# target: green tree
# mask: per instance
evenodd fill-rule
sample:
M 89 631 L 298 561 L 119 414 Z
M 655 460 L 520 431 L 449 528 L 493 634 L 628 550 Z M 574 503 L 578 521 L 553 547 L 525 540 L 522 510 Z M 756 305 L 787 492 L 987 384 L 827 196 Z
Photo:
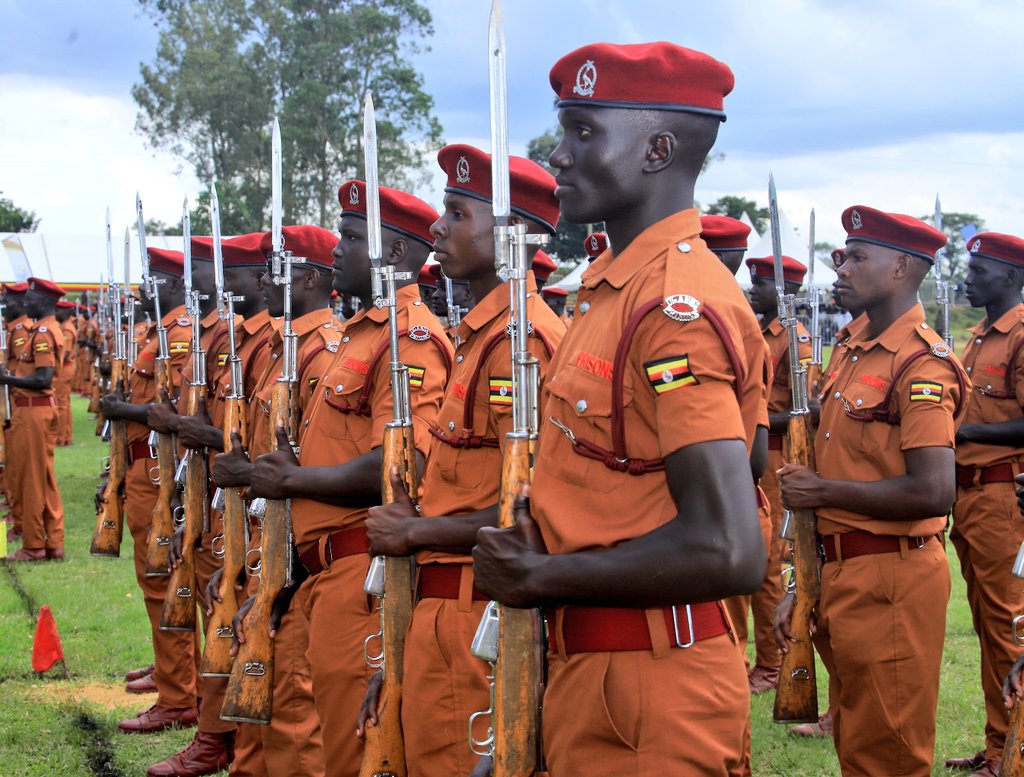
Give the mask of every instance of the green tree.
M 979 233 L 986 230 L 985 220 L 975 214 L 959 212 L 943 212 L 941 216 L 942 222 L 942 230 L 949 241 L 941 253 L 943 277 L 955 283 L 961 283 L 966 274 L 968 255 L 963 237 L 960 230 L 967 225 L 974 225 Z M 935 222 L 934 214 L 919 217 L 934 226 Z
M 441 145 L 441 127 L 432 115 L 433 99 L 423 91 L 422 77 L 407 63 L 433 32 L 429 10 L 414 0 L 138 0 L 161 32 L 155 60 L 141 67 L 141 80 L 132 90 L 139 109 L 136 128 L 156 147 L 168 149 L 193 168 L 200 181 L 217 180 L 223 230 L 228 234 L 264 229 L 269 225 L 271 125 L 276 114 L 281 120 L 285 182 L 283 196 L 286 222 L 312 222 L 334 227 L 337 186 L 348 177 L 362 176 L 362 103 L 365 90 L 372 90 L 377 111 L 380 175 L 385 184 L 404 186 L 419 174 L 424 152 Z M 193 226 L 207 219 L 199 209 Z
M 26 210 L 15 205 L 11 199 L 0 197 L 0 232 L 34 232 L 38 228 L 40 221 L 34 212 Z
M 705 210 L 706 214 L 727 216 L 738 220 L 746 212 L 758 233 L 763 234 L 768 227 L 769 219 L 769 211 L 767 207 L 759 207 L 756 202 L 739 196 L 727 195 L 708 206 Z

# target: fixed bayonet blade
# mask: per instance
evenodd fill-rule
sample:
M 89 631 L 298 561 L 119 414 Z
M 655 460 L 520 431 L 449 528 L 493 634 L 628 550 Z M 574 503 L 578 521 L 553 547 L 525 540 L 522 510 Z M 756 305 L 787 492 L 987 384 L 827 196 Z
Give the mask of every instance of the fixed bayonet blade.
M 507 219 L 510 215 L 510 193 L 507 80 L 503 23 L 499 0 L 493 0 L 490 14 L 488 36 L 489 81 L 491 110 L 492 213 L 498 219 Z
M 279 254 L 283 249 L 283 225 L 282 164 L 282 148 L 279 119 L 275 115 L 272 134 L 272 251 Z
M 112 249 L 112 237 L 110 211 L 109 206 L 106 211 L 106 225 L 105 229 L 107 254 L 107 270 L 108 268 L 107 279 L 107 283 L 113 283 L 113 271 L 114 265 Z
M 224 282 L 221 230 L 219 210 L 219 202 L 215 182 L 211 182 L 210 210 L 213 241 L 213 251 L 215 278 L 215 285 L 219 310 L 223 305 Z
M 782 314 L 782 300 L 785 295 L 784 277 L 782 259 L 782 248 L 776 187 L 773 176 L 770 172 L 769 179 L 769 207 L 771 240 L 773 257 L 775 285 L 780 305 L 779 313 Z
M 371 286 L 374 305 L 381 308 L 384 293 L 381 275 L 381 262 L 382 254 L 377 149 L 377 138 L 374 106 L 371 93 L 368 89 L 364 98 L 363 132 L 364 163 L 366 180 L 368 251 L 371 268 Z
M 140 195 L 137 191 L 136 198 L 137 227 L 140 250 L 140 256 L 144 283 L 148 278 L 150 273 L 149 268 L 149 262 L 146 241 L 146 235 L 143 208 Z
M 124 241 L 124 286 L 125 304 L 130 304 L 130 266 L 131 244 L 130 227 L 126 227 Z
M 945 249 L 939 249 L 936 253 L 933 265 L 933 273 L 936 281 L 941 282 L 943 278 L 941 264 L 941 259 Z M 934 227 L 941 232 L 943 229 L 943 225 L 940 200 L 938 193 L 935 200 L 934 219 Z
M 191 232 L 190 217 L 187 196 L 183 200 L 182 231 L 184 262 L 183 260 L 184 271 L 184 280 L 186 300 L 191 296 L 193 283 L 192 278 L 191 245 Z

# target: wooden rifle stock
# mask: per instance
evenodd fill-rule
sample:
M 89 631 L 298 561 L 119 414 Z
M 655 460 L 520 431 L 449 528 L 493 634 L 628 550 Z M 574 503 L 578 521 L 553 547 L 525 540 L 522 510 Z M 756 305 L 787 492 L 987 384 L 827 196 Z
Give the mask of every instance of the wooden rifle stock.
M 269 623 L 275 601 L 289 575 L 288 565 L 290 557 L 289 500 L 267 500 L 262 524 L 260 557 L 261 561 L 259 583 L 254 602 L 245 619 L 245 642 L 241 644 L 232 665 L 220 717 L 225 720 L 262 724 L 269 724 L 272 715 L 274 679 L 274 644 L 269 635 Z M 277 427 L 292 429 L 292 384 L 279 379 L 273 386 L 270 430 L 275 440 Z
M 384 655 L 383 676 L 378 706 L 378 723 L 366 727 L 364 751 L 360 777 L 405 777 L 407 771 L 400 715 L 404 672 L 404 658 L 405 640 L 413 605 L 413 559 L 409 557 L 388 557 L 385 561 L 385 593 L 381 601 L 382 646 Z M 382 499 L 385 504 L 393 502 L 396 497 L 389 477 L 393 467 L 398 467 L 408 494 L 414 500 L 418 497 L 419 485 L 414 430 L 412 426 L 388 425 L 384 431 L 382 457 Z
M 239 487 L 224 488 L 223 535 L 223 572 L 218 593 L 222 601 L 212 601 L 212 615 L 208 618 L 206 639 L 200 674 L 204 676 L 231 676 L 232 659 L 229 653 L 234 635 L 232 622 L 239 606 L 235 590 L 235 583 L 244 568 L 246 555 L 246 522 L 248 518 Z M 229 396 L 226 400 L 225 417 L 224 451 L 229 453 L 232 449 L 231 437 L 233 432 L 238 434 L 242 439 L 246 439 L 246 404 L 244 399 Z
M 817 722 L 818 716 L 815 657 L 810 632 L 811 617 L 820 593 L 820 578 L 815 513 L 810 509 L 801 509 L 792 512 L 793 540 L 793 558 L 795 582 L 795 601 L 791 622 L 791 630 L 796 639 L 782 658 L 773 714 L 776 723 L 798 723 Z M 790 461 L 813 469 L 815 465 L 812 444 L 812 426 L 810 413 L 791 416 L 788 429 Z
M 147 551 L 145 565 L 145 577 L 166 577 L 170 575 L 169 564 L 170 543 L 174 530 L 172 503 L 176 488 L 174 480 L 176 459 L 176 449 L 173 435 L 157 433 L 157 465 L 159 476 L 159 492 L 151 515 L 152 523 L 147 542 Z M 171 391 L 169 369 L 167 360 L 157 358 L 155 362 L 155 383 L 159 397 L 163 391 L 170 397 Z
M 1003 751 L 1000 774 L 1004 777 L 1024 777 L 1024 702 L 1018 700 L 1010 714 L 1009 725 Z
M 182 539 L 181 560 L 170 575 L 160 625 L 162 630 L 183 631 L 194 631 L 196 627 L 198 600 L 195 547 L 207 522 L 208 490 L 207 452 L 203 450 L 190 450 L 188 456 L 184 500 L 184 530 Z M 194 415 L 199 409 L 199 398 L 206 389 L 206 385 L 188 385 L 188 405 L 190 413 Z
M 127 429 L 125 420 L 111 420 L 110 433 L 108 479 L 99 506 L 90 551 L 92 556 L 119 557 L 123 530 L 124 487 L 127 470 Z M 125 360 L 117 359 L 112 362 L 112 386 L 124 389 Z

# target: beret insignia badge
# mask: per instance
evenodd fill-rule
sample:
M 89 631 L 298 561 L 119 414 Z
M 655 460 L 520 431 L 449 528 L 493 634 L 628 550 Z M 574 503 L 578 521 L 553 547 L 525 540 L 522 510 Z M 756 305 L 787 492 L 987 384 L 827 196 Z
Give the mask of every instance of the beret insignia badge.
M 858 229 L 858 230 L 862 228 L 862 218 L 857 210 L 853 210 L 851 213 L 851 223 L 854 229 Z
M 587 60 L 579 69 L 577 75 L 575 84 L 572 92 L 583 97 L 589 97 L 593 96 L 597 78 L 597 70 L 595 64 L 592 60 Z
M 349 201 L 351 205 L 359 205 L 359 190 L 357 185 L 354 183 L 350 185 L 349 196 Z
M 456 164 L 456 183 L 470 183 L 470 164 L 465 156 L 460 156 Z
M 932 354 L 940 358 L 948 358 L 950 355 L 950 348 L 943 342 L 933 344 L 931 350 Z

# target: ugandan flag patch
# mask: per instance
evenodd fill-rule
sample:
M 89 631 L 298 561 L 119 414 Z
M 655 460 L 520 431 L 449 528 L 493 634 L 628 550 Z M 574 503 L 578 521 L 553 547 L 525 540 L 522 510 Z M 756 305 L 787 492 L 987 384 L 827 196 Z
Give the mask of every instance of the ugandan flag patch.
M 425 368 L 423 367 L 413 365 L 407 365 L 409 385 L 412 388 L 417 388 L 423 385 L 425 374 Z
M 491 405 L 512 405 L 513 398 L 512 381 L 510 377 L 491 377 L 489 383 L 489 396 Z
M 933 382 L 922 381 L 924 382 L 912 382 L 910 390 L 910 401 L 923 401 L 937 403 L 941 402 L 943 388 L 941 384 Z
M 221 367 L 225 366 L 228 360 L 228 353 L 221 353 L 217 355 L 217 365 Z
M 696 377 L 690 370 L 689 366 L 688 353 L 681 356 L 675 356 L 644 363 L 645 370 L 650 384 L 658 395 L 699 383 Z
M 188 353 L 190 349 L 190 345 L 189 341 L 176 341 L 169 343 L 169 354 L 175 354 Z

